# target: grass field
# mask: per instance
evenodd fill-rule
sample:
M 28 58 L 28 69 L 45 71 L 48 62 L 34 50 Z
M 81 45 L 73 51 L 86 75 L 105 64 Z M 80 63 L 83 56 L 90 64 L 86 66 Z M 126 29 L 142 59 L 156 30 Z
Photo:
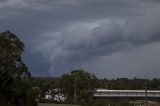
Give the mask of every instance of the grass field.
M 39 103 L 39 106 L 79 106 L 81 105 L 77 105 L 65 104 L 47 104 Z

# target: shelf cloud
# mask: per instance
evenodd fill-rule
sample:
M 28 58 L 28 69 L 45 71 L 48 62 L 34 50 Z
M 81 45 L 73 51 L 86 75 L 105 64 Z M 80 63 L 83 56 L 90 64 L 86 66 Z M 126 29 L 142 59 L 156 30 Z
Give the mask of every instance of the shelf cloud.
M 88 0 L 84 1 L 74 0 L 62 0 L 54 1 L 46 0 L 45 2 L 42 0 L 0 0 L 0 11 L 0 17 L 1 31 L 8 29 L 12 31 L 22 39 L 26 45 L 26 51 L 24 58 L 33 75 L 40 75 L 45 76 L 49 75 L 58 76 L 75 69 L 83 69 L 92 73 L 94 73 L 99 77 L 106 78 L 129 77 L 152 78 L 160 76 L 159 70 L 160 56 L 159 57 L 160 49 L 160 13 L 159 15 L 160 7 L 159 8 L 160 2 L 157 0 L 107 0 Z

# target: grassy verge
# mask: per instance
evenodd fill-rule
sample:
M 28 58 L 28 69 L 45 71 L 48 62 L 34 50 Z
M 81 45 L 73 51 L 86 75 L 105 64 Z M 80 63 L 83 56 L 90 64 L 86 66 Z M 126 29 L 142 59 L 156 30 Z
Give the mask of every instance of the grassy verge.
M 67 104 L 47 104 L 39 103 L 39 106 L 79 106 L 81 105 L 77 105 Z

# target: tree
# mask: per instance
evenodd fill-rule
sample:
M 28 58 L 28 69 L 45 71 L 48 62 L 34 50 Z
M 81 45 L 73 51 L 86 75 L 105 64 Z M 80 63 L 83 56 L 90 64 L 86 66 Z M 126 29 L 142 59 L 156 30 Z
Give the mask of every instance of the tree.
M 84 89 L 86 90 L 81 90 L 80 93 L 80 100 L 82 104 L 90 104 L 90 102 L 93 102 L 93 92 L 89 90 Z
M 26 89 L 29 90 L 29 86 L 28 85 L 23 83 L 18 83 L 21 82 L 23 78 L 27 78 L 31 76 L 29 71 L 28 71 L 26 66 L 24 62 L 22 60 L 21 55 L 24 51 L 24 45 L 18 37 L 14 34 L 9 31 L 7 31 L 5 32 L 0 33 L 0 85 L 1 83 L 0 90 L 0 100 L 1 102 L 2 98 L 7 102 L 17 104 L 13 102 L 20 102 L 19 99 L 21 100 L 22 99 L 26 97 Z M 19 91 L 19 94 L 15 93 L 15 91 Z M 8 98 L 12 97 L 11 102 Z M 14 86 L 18 84 L 20 85 L 16 86 Z M 9 92 L 11 93 L 8 93 Z
M 74 91 L 73 93 L 74 89 L 74 85 L 73 82 L 74 84 L 73 79 L 70 74 L 65 74 L 63 75 L 58 79 L 57 84 L 56 84 L 58 88 L 61 88 L 61 93 L 65 94 L 65 96 L 67 100 L 67 102 L 70 102 L 68 103 L 73 102 L 72 98 L 73 100 Z
M 77 101 L 77 99 L 83 99 L 83 97 L 87 98 L 86 97 L 86 96 L 80 96 L 81 94 L 83 95 L 83 93 L 84 95 L 84 91 L 90 92 L 91 91 L 98 87 L 97 84 L 98 86 L 97 82 L 98 84 L 98 80 L 94 74 L 91 74 L 83 70 L 80 69 L 76 70 L 71 71 L 71 73 L 69 74 L 65 74 L 61 77 L 60 78 L 58 82 L 59 86 L 62 90 L 63 91 L 64 91 L 65 96 L 66 94 L 67 99 L 70 99 L 72 103 L 74 101 L 75 104 Z M 87 93 L 85 92 L 85 93 L 86 95 Z M 82 90 L 83 92 L 81 92 Z
M 26 103 L 27 105 L 25 106 L 37 106 L 38 104 L 38 102 L 41 91 L 39 87 L 30 87 L 30 89 L 29 89 L 27 94 L 27 98 L 26 101 L 27 99 Z
M 27 77 L 31 74 L 27 71 L 27 68 L 23 61 L 22 62 L 21 55 L 24 50 L 24 45 L 16 35 L 15 35 L 9 31 L 7 31 L 5 32 L 0 33 L 0 64 L 0 81 L 1 85 L 0 89 L 0 93 L 2 93 L 7 85 L 14 80 L 17 80 L 21 78 L 19 77 Z

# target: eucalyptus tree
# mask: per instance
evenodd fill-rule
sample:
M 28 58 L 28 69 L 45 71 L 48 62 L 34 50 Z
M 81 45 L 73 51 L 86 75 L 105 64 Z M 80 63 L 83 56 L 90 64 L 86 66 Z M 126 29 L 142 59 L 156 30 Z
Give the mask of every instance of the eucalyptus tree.
M 76 103 L 76 102 L 80 100 L 77 100 L 82 98 L 80 97 L 84 98 L 83 97 L 88 95 L 89 97 L 90 91 L 91 91 L 98 87 L 98 78 L 93 74 L 92 74 L 80 69 L 76 70 L 71 71 L 71 73 L 67 74 L 65 74 L 60 77 L 58 82 L 59 86 L 62 90 L 66 96 L 67 97 L 70 99 L 71 99 L 71 101 Z M 87 92 L 88 92 L 88 94 L 83 94 Z M 87 98 L 86 96 L 85 98 Z M 84 96 L 81 96 L 82 95 Z
M 0 33 L 0 82 L 1 84 L 0 89 L 0 93 L 2 93 L 7 85 L 15 80 L 19 80 L 22 77 L 29 77 L 30 75 L 30 73 L 28 71 L 26 66 L 22 60 L 21 55 L 24 50 L 24 45 L 17 36 L 9 31 L 4 32 Z
M 30 90 L 32 90 L 32 86 L 24 82 L 23 83 L 23 79 L 31 77 L 31 75 L 27 68 L 27 67 L 23 61 L 21 56 L 24 51 L 24 47 L 25 47 L 22 41 L 14 34 L 9 31 L 4 32 L 0 33 L 0 85 L 1 83 L 0 90 L 0 104 L 2 100 L 3 101 L 7 102 L 7 104 L 10 104 L 18 106 L 27 106 L 26 104 L 28 96 L 27 95 Z M 2 105 L 1 103 L 0 105 Z

